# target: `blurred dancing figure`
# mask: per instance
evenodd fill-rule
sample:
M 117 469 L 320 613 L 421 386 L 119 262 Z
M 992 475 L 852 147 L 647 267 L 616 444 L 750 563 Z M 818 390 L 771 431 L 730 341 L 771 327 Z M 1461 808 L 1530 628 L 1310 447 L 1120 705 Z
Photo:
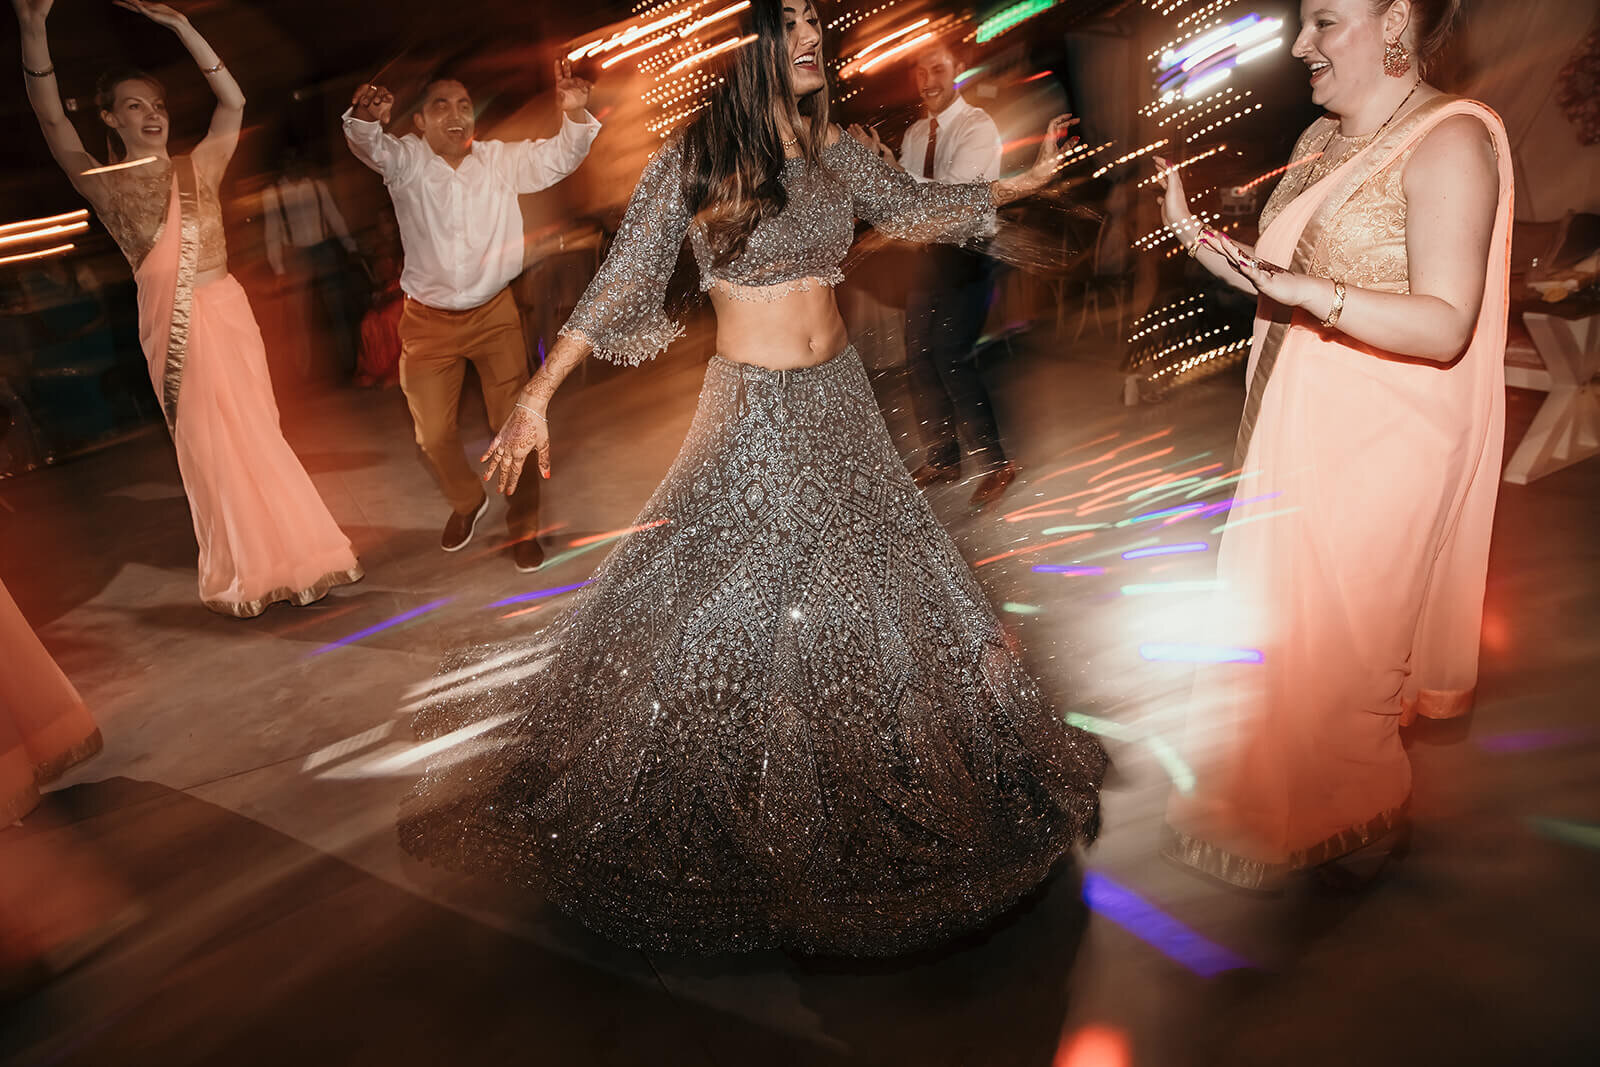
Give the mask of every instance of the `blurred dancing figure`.
M 458 433 L 458 414 L 466 361 L 478 371 L 490 426 L 498 431 L 509 416 L 528 374 L 528 354 L 521 321 L 509 285 L 522 271 L 524 241 L 518 195 L 540 191 L 564 179 L 582 163 L 601 125 L 587 110 L 590 85 L 571 76 L 570 63 L 557 63 L 557 102 L 563 118 L 556 138 L 513 142 L 475 140 L 475 113 L 468 89 L 452 76 L 434 76 L 424 87 L 414 132 L 397 139 L 384 131 L 392 113 L 393 95 L 381 86 L 361 85 L 343 119 L 346 140 L 356 157 L 383 177 L 392 198 L 404 249 L 400 379 L 413 420 L 416 437 L 452 510 L 440 538 L 444 551 L 455 552 L 467 545 L 489 502 L 481 480 L 468 464 Z M 545 557 L 537 539 L 539 486 L 532 478 L 507 500 L 513 559 L 518 571 L 536 571 Z
M 324 310 L 324 334 L 332 340 L 339 376 L 350 375 L 356 368 L 355 326 L 345 257 L 355 258 L 359 251 L 325 180 L 313 173 L 301 149 L 291 148 L 283 174 L 261 193 L 261 213 L 264 221 L 267 259 L 284 292 L 292 298 L 301 325 L 299 342 L 304 346 L 303 371 L 311 371 L 311 351 L 316 331 L 307 313 L 313 301 Z
M 982 591 L 901 464 L 833 298 L 858 215 L 903 240 L 960 242 L 993 230 L 997 205 L 1041 189 L 1053 170 L 1058 119 L 1034 169 L 1001 183 L 917 184 L 829 123 L 820 19 L 804 0 L 758 0 L 739 13 L 737 35 L 752 42 L 709 63 L 710 104 L 647 163 L 610 253 L 486 457 L 503 491 L 514 491 L 530 452 L 549 476 L 548 402 L 565 376 L 591 353 L 628 365 L 655 356 L 680 332 L 662 303 L 681 244 L 688 237 L 717 317 L 717 346 L 688 438 L 663 482 L 564 620 L 551 626 L 553 646 L 516 644 L 448 667 L 440 700 L 417 716 L 419 734 L 472 737 L 434 762 L 401 813 L 401 842 L 413 855 L 542 887 L 560 908 L 623 944 L 686 952 L 739 951 L 778 945 L 821 954 L 882 955 L 907 951 L 983 924 L 1039 883 L 1075 841 L 1094 835 L 1104 755 L 1093 739 L 1062 724 L 1014 656 Z
M 1422 80 L 1423 69 L 1445 40 L 1458 4 L 1451 0 L 1308 0 L 1293 54 L 1309 66 L 1313 100 L 1329 111 L 1302 134 L 1288 169 L 1263 211 L 1261 238 L 1252 250 L 1200 226 L 1190 212 L 1178 173 L 1160 159 L 1163 217 L 1210 273 L 1260 297 L 1237 458 L 1245 473 L 1218 564 L 1228 608 L 1214 624 L 1225 644 L 1259 651 L 1262 662 L 1201 669 L 1190 719 L 1196 788 L 1171 802 L 1169 855 L 1232 883 L 1261 888 L 1294 869 L 1322 864 L 1401 831 L 1412 779 L 1398 730 L 1411 716 L 1448 717 L 1468 712 L 1474 691 L 1487 558 L 1502 449 L 1512 158 L 1501 122 L 1482 104 L 1445 95 Z
M 97 754 L 102 748 L 101 733 L 76 690 L 32 631 L 4 585 L 0 585 L 0 653 L 4 653 L 5 669 L 0 672 L 0 828 L 18 821 L 39 803 L 39 788 L 61 776 L 71 767 Z
M 992 282 L 989 260 L 978 251 L 940 244 L 923 250 L 921 268 L 907 296 L 906 350 L 917 414 L 929 439 L 924 462 L 912 475 L 919 487 L 961 478 L 962 449 L 958 429 L 965 426 L 974 446 L 969 458 L 984 472 L 972 496 L 972 505 L 981 508 L 999 497 L 1014 480 L 1018 471 L 1004 453 L 991 399 L 982 379 L 974 354 L 991 302 Z M 961 66 L 950 44 L 936 41 L 917 54 L 913 74 L 926 115 L 906 129 L 898 162 L 874 132 L 856 130 L 885 161 L 897 165 L 919 181 L 963 183 L 998 179 L 1003 148 L 998 128 L 986 112 L 966 102 L 954 84 Z
M 86 152 L 59 99 L 47 44 L 46 21 L 53 0 L 12 0 L 20 21 L 28 95 L 53 155 L 129 259 L 137 285 L 141 341 L 163 413 L 172 434 L 199 547 L 199 594 L 208 609 L 240 617 L 254 617 L 279 600 L 302 605 L 321 598 L 332 586 L 357 581 L 363 573 L 349 545 L 281 431 L 260 331 L 242 287 L 228 271 L 218 188 L 238 141 L 244 98 L 236 81 L 184 15 L 163 4 L 118 0 L 118 4 L 174 31 L 200 67 L 218 100 L 209 131 L 189 156 L 168 156 L 168 114 L 161 83 L 138 70 L 102 76 L 96 100 L 121 167 L 105 168 Z

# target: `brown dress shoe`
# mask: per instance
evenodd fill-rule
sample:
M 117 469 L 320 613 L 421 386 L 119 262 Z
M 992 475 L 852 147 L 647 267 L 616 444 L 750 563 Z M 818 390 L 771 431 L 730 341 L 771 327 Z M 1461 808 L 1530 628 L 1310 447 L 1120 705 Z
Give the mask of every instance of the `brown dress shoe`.
M 488 509 L 489 502 L 487 495 L 474 511 L 466 513 L 453 513 L 447 521 L 441 537 L 441 548 L 447 552 L 455 552 L 465 547 L 471 540 L 478 521 Z
M 912 472 L 913 481 L 920 488 L 939 482 L 955 482 L 961 478 L 959 465 L 941 466 L 925 463 Z
M 545 553 L 536 536 L 531 536 L 527 538 L 513 543 L 511 551 L 515 567 L 519 572 L 530 573 L 539 569 L 545 560 Z
M 989 472 L 980 481 L 971 498 L 971 504 L 974 508 L 981 509 L 987 506 L 1000 497 L 1017 477 L 1018 469 L 1014 464 L 1008 461 L 1004 465 Z

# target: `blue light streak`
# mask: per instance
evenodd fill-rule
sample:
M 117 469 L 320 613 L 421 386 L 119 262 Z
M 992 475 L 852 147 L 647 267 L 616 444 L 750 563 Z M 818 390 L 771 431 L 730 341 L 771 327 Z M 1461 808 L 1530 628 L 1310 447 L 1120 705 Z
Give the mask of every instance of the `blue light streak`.
M 1209 940 L 1154 906 L 1132 891 L 1099 872 L 1089 870 L 1084 877 L 1083 899 L 1094 912 L 1154 947 L 1164 955 L 1204 978 L 1210 978 L 1228 971 L 1253 968 L 1253 963 L 1223 946 Z

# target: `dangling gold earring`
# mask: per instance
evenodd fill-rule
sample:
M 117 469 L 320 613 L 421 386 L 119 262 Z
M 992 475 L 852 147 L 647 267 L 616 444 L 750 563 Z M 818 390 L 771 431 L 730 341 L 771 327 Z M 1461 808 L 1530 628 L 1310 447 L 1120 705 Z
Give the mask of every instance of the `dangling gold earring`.
M 1383 59 L 1383 68 L 1386 75 L 1397 78 L 1403 77 L 1411 68 L 1411 56 L 1405 47 L 1397 39 L 1387 41 Z

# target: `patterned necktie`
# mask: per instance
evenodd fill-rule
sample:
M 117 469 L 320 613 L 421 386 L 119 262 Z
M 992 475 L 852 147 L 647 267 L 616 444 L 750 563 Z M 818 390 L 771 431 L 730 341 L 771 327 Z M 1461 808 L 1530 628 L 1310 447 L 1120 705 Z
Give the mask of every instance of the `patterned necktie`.
M 934 174 L 934 163 L 938 132 L 938 123 L 936 117 L 930 116 L 930 122 L 927 146 L 925 154 L 922 174 L 924 178 L 932 179 Z

